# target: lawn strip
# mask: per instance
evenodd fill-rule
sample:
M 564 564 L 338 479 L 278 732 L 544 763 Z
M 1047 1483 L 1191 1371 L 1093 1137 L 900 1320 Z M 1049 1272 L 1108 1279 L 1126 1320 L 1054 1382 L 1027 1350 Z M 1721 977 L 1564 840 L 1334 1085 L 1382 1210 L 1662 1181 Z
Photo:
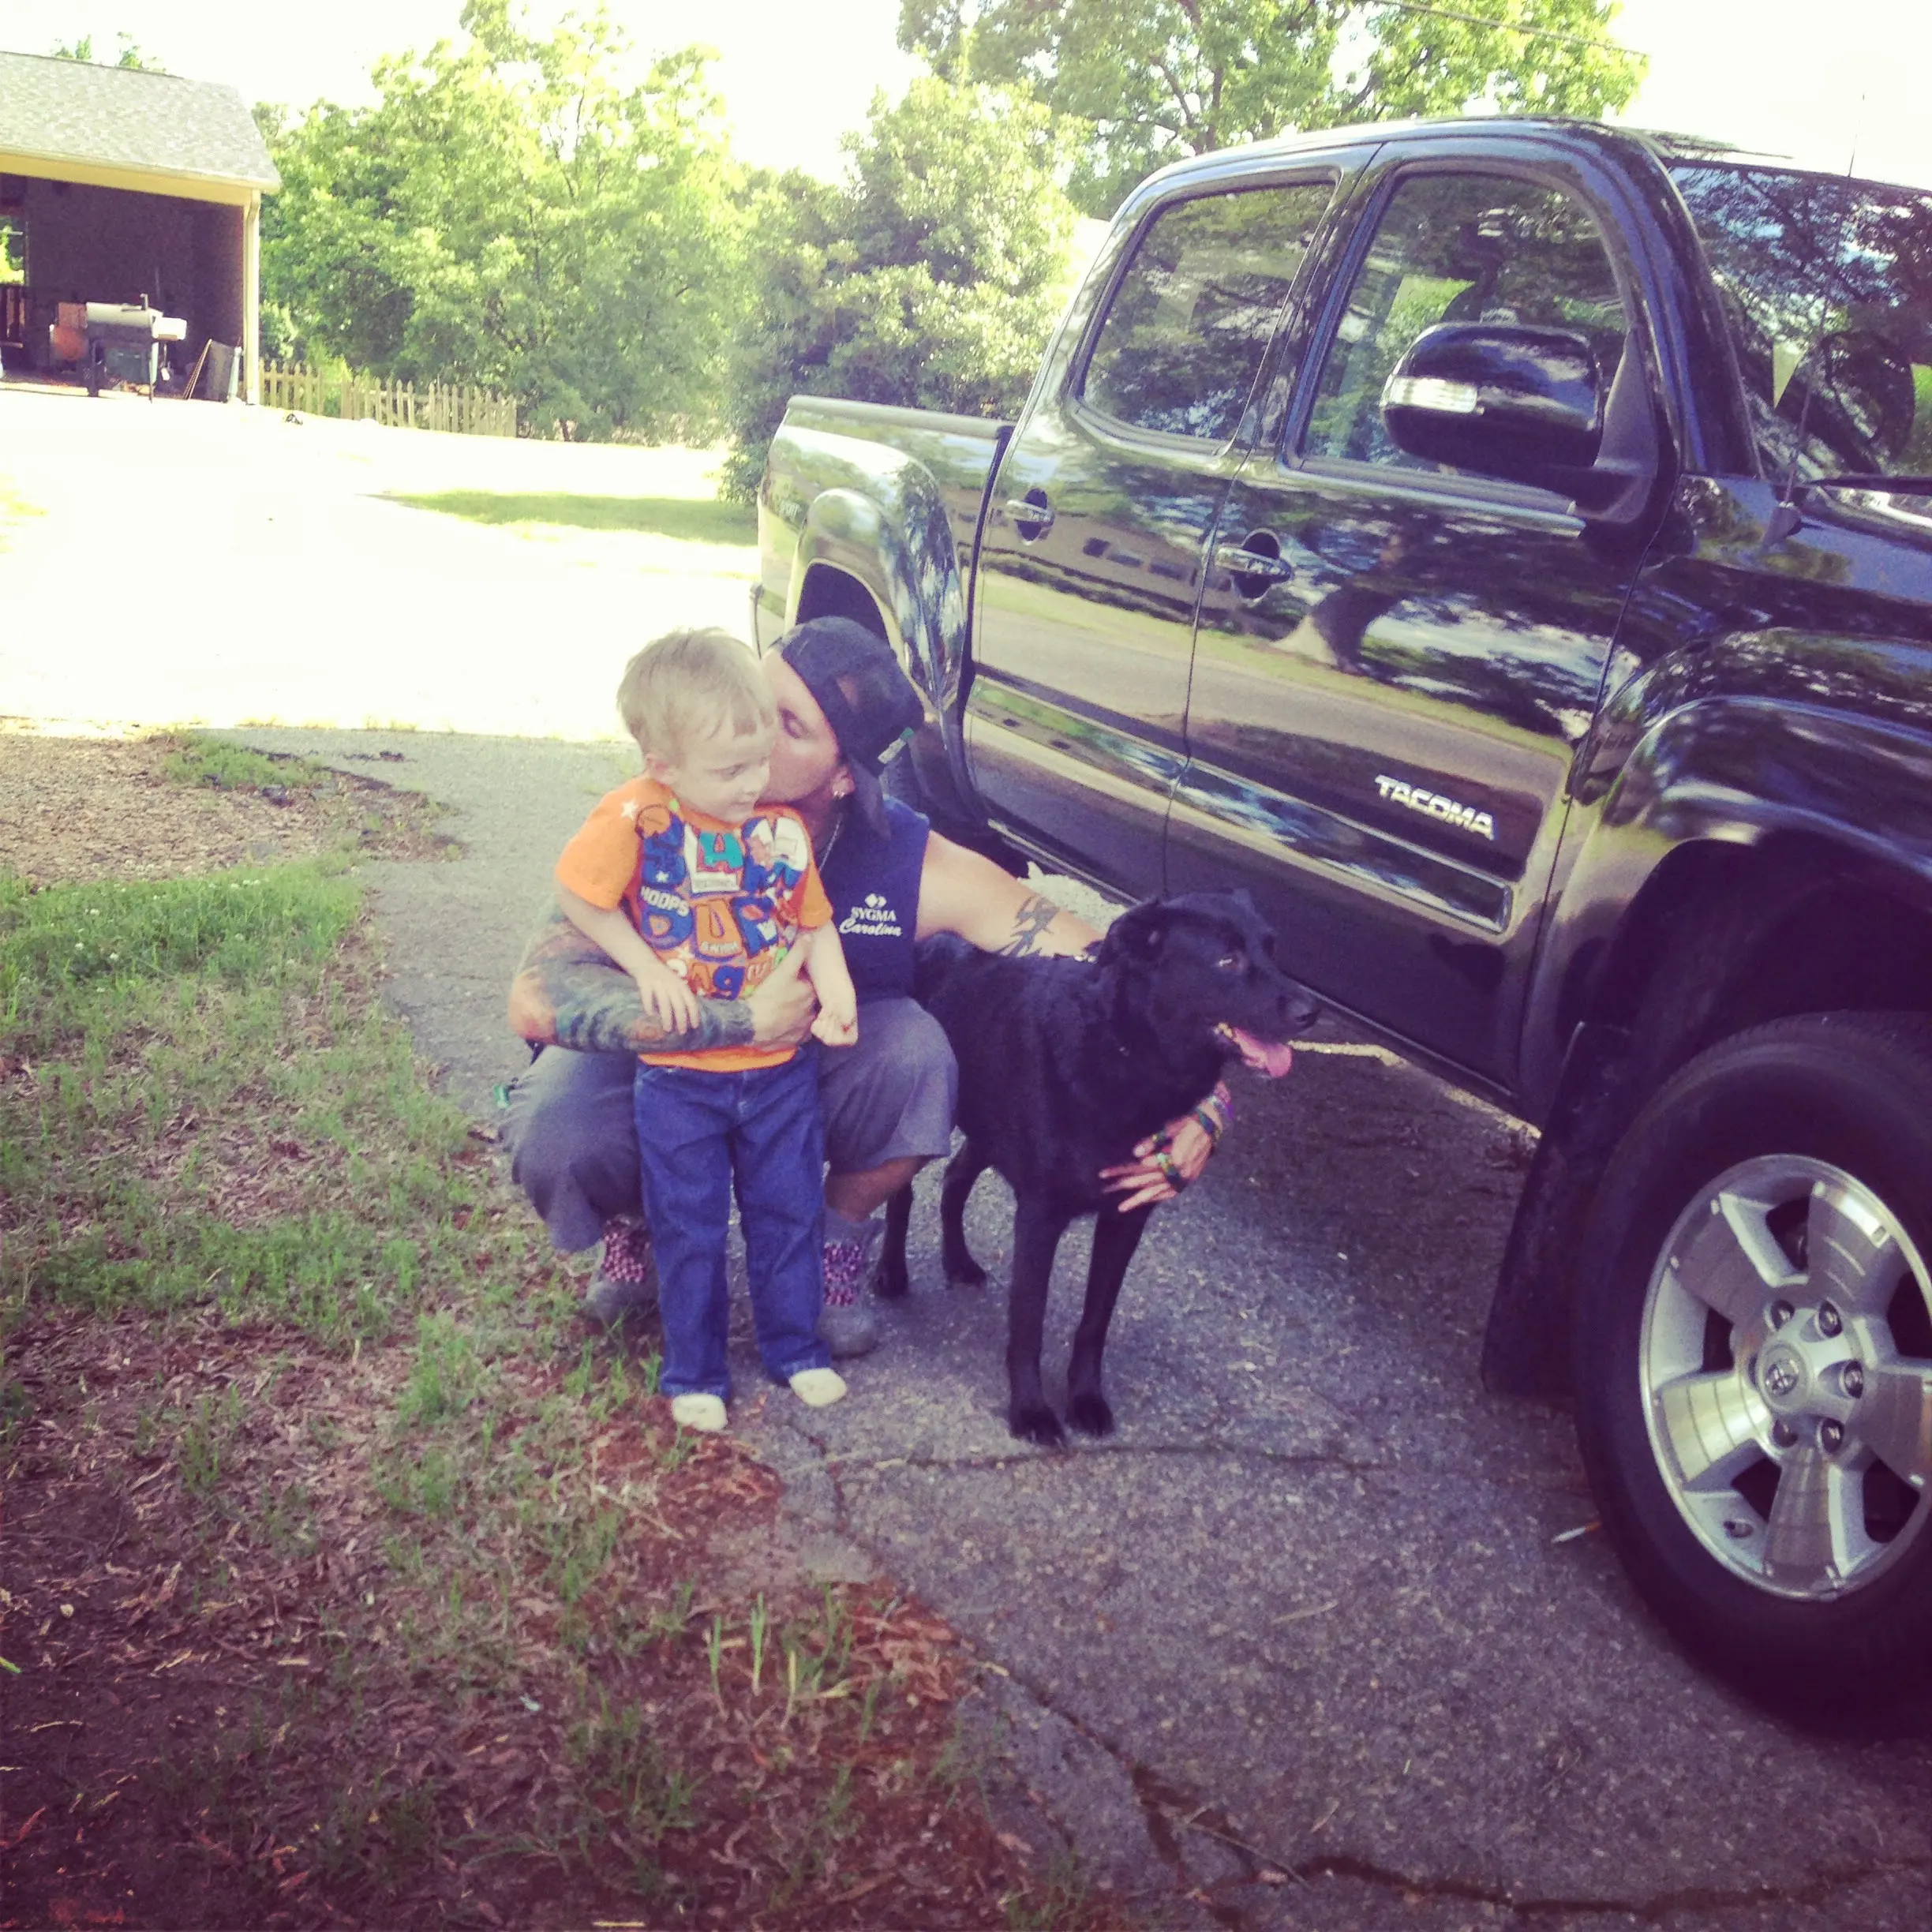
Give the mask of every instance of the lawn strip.
M 458 489 L 427 494 L 396 493 L 388 499 L 410 507 L 459 517 L 494 526 L 522 524 L 642 534 L 714 545 L 747 546 L 757 541 L 756 513 L 751 507 L 703 498 L 603 496 L 558 492 L 500 492 Z

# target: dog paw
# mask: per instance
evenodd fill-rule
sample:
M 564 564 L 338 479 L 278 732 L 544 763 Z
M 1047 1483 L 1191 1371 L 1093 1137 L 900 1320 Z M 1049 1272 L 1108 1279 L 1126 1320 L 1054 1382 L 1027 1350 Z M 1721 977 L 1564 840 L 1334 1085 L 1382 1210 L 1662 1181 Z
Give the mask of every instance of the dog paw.
M 1074 1395 L 1069 1402 L 1069 1419 L 1074 1428 L 1088 1436 L 1103 1437 L 1114 1433 L 1115 1425 L 1113 1410 L 1103 1395 L 1095 1392 Z
M 893 1256 L 888 1255 L 882 1257 L 874 1271 L 871 1284 L 872 1293 L 882 1298 L 897 1300 L 905 1297 L 909 1291 L 909 1273 L 904 1256 Z
M 1050 1407 L 1042 1403 L 1013 1406 L 1009 1412 L 1009 1429 L 1014 1436 L 1043 1447 L 1056 1448 L 1064 1445 L 1065 1433 L 1058 1417 Z
M 968 1254 L 963 1253 L 945 1261 L 945 1272 L 949 1286 L 955 1289 L 979 1290 L 987 1286 L 988 1278 L 986 1271 Z

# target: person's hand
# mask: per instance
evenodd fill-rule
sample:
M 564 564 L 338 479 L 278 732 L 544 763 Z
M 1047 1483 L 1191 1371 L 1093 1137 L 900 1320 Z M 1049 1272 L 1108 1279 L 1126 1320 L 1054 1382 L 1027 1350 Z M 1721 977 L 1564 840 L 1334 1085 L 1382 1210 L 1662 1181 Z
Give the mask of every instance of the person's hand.
M 856 1043 L 859 1036 L 856 998 L 848 985 L 837 993 L 822 988 L 821 1008 L 811 1026 L 811 1032 L 822 1043 L 829 1046 L 847 1046 Z
M 1119 1196 L 1116 1212 L 1170 1200 L 1204 1172 L 1216 1144 L 1204 1126 L 1191 1114 L 1170 1123 L 1136 1145 L 1133 1160 L 1100 1170 L 1106 1191 Z
M 754 1045 L 796 1046 L 812 1032 L 818 997 L 810 981 L 803 976 L 803 949 L 795 946 L 743 1002 L 751 1016 L 753 1042 Z
M 697 995 L 668 968 L 653 960 L 635 971 L 633 975 L 646 1013 L 668 1034 L 683 1034 L 695 1031 L 702 1023 L 702 1011 Z

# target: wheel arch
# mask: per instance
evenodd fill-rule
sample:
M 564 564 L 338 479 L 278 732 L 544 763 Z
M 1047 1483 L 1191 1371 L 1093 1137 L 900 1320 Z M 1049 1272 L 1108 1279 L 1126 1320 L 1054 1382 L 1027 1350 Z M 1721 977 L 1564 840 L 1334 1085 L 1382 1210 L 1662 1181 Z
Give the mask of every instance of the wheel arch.
M 1497 1391 L 1552 1398 L 1568 1393 L 1572 1263 L 1580 1229 L 1612 1151 L 1648 1095 L 1693 1056 L 1727 1035 L 1774 1019 L 1827 1010 L 1932 1013 L 1932 814 L 1905 813 L 1887 841 L 1848 813 L 1826 819 L 1818 801 L 1870 787 L 1874 796 L 1896 797 L 1901 773 L 1923 772 L 1927 753 L 1920 738 L 1844 720 L 1767 719 L 1743 706 L 1745 742 L 1835 761 L 1828 779 L 1795 754 L 1764 762 L 1784 789 L 1754 796 L 1688 752 L 1699 743 L 1736 743 L 1739 712 L 1713 703 L 1694 730 L 1679 715 L 1657 727 L 1602 803 L 1555 915 L 1524 1046 L 1525 1111 L 1543 1127 L 1491 1304 L 1483 1351 L 1483 1379 Z

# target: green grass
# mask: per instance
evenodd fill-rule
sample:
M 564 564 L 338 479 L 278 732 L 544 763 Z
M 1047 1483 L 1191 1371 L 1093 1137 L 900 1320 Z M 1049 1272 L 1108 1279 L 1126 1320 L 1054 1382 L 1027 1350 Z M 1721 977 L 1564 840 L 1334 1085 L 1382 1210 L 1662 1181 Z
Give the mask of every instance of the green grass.
M 756 515 L 753 507 L 711 500 L 677 497 L 630 497 L 552 492 L 502 493 L 478 491 L 449 491 L 429 494 L 395 494 L 388 500 L 492 526 L 536 524 L 658 535 L 683 541 L 747 546 L 757 541 Z
M 295 757 L 274 758 L 235 744 L 191 733 L 180 735 L 163 765 L 165 773 L 173 783 L 223 790 L 259 791 L 269 788 L 312 787 L 331 781 L 324 768 Z
M 176 881 L 59 886 L 37 893 L 0 877 L 0 1047 L 24 1059 L 32 1074 L 0 1091 L 0 1182 L 19 1230 L 0 1259 L 0 1324 L 17 1314 L 28 1294 L 101 1313 L 213 1304 L 232 1320 L 276 1319 L 333 1346 L 384 1335 L 436 1286 L 470 1273 L 481 1241 L 463 1230 L 484 1202 L 484 1181 L 460 1112 L 420 1087 L 408 1039 L 367 997 L 374 964 L 352 941 L 360 913 L 359 889 L 330 865 L 310 863 Z M 219 1137 L 197 1131 L 219 1119 Z

